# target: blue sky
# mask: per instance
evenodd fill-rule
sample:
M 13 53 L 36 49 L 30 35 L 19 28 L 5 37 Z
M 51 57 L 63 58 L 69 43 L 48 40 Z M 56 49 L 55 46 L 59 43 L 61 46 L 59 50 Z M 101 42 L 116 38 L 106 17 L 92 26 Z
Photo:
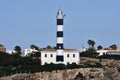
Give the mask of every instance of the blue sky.
M 120 0 L 0 0 L 0 43 L 4 45 L 7 49 L 13 49 L 17 45 L 21 46 L 22 49 L 27 48 L 32 44 L 34 44 L 40 47 L 46 47 L 47 45 L 56 46 L 56 14 L 59 8 L 61 7 L 61 8 L 66 16 L 65 15 L 64 26 L 64 47 L 67 48 L 72 48 L 79 49 L 82 47 L 82 43 L 85 47 L 88 47 L 87 41 L 90 39 L 95 41 L 96 42 L 96 46 L 101 45 L 104 47 L 108 47 L 113 44 L 120 46 L 120 36 L 119 38 L 120 32 Z

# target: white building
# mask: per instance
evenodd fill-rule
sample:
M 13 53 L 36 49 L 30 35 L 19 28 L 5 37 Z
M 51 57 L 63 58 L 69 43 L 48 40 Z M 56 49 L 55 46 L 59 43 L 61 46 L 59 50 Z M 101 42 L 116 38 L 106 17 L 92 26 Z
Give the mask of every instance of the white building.
M 41 51 L 41 65 L 53 63 L 56 64 L 65 64 L 65 65 L 74 63 L 79 64 L 80 62 L 80 60 L 79 51 L 74 49 L 64 49 L 63 38 L 63 30 L 64 16 L 62 11 L 60 9 L 57 13 L 56 19 L 57 21 L 57 35 L 56 33 L 57 38 L 56 49 L 48 49 Z
M 99 56 L 105 55 L 108 50 L 98 50 L 97 53 L 99 53 Z
M 15 50 L 6 50 L 6 53 L 10 54 L 14 54 L 15 52 Z
M 55 64 L 61 64 L 59 63 L 64 64 L 65 64 L 65 65 L 74 63 L 79 64 L 80 62 L 80 60 L 79 51 L 74 49 L 64 49 L 64 52 L 63 57 L 64 55 L 63 61 L 57 61 L 56 57 L 57 59 L 56 49 L 48 49 L 41 51 L 41 65 L 54 63 Z
M 30 55 L 40 51 L 33 49 L 25 49 L 21 51 L 21 56 L 23 57 L 30 56 Z M 14 50 L 6 50 L 6 53 L 11 54 L 15 54 L 16 51 Z
M 120 55 L 120 50 L 100 50 L 96 51 L 99 53 L 99 56 L 106 55 Z
M 38 50 L 32 49 L 27 49 L 23 50 L 21 57 L 22 56 L 23 57 L 29 56 L 34 53 L 37 52 L 38 52 Z

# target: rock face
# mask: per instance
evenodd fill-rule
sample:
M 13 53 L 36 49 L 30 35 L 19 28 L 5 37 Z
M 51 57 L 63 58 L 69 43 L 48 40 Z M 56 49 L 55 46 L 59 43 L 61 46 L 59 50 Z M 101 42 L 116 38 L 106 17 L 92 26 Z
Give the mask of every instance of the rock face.
M 5 77 L 0 78 L 0 80 L 120 80 L 120 60 L 101 60 L 101 62 L 98 61 L 100 60 L 96 59 L 92 59 L 92 61 L 89 57 L 89 59 L 87 58 L 83 58 L 85 59 L 81 60 L 81 64 L 82 62 L 84 63 L 90 61 L 97 62 L 101 63 L 103 67 L 104 68 L 82 68 L 74 69 L 60 70 L 49 72 L 41 72 L 30 74 L 25 74 L 27 73 L 21 74 L 17 74 Z
M 0 80 L 120 80 L 120 72 L 118 68 L 110 68 L 106 67 L 108 68 L 83 68 L 68 70 L 63 70 L 59 71 L 58 69 L 58 71 L 46 72 L 42 72 L 31 74 L 16 74 L 11 76 L 5 77 L 0 78 Z

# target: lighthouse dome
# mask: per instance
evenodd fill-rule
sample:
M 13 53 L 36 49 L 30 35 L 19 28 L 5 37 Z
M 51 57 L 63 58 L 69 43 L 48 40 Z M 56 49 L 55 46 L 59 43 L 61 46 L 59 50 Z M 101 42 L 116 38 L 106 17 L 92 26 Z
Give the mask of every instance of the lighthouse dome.
M 62 10 L 58 10 L 57 15 L 57 19 L 63 19 L 64 17 Z

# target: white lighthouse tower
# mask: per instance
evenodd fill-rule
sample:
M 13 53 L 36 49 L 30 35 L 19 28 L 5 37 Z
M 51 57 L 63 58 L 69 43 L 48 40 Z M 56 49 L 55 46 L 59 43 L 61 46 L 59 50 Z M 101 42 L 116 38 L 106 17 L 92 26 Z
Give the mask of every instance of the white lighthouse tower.
M 73 64 L 74 63 L 79 64 L 80 62 L 80 58 L 79 51 L 75 49 L 67 49 L 69 48 L 65 49 L 64 46 L 63 42 L 64 44 L 63 39 L 63 29 L 64 19 L 64 15 L 62 11 L 63 10 L 59 10 L 58 9 L 56 18 L 57 22 L 57 31 L 56 36 L 57 38 L 56 49 L 52 48 L 54 49 L 45 49 L 41 51 L 41 65 L 49 64 L 53 63 L 54 64 L 65 64 L 65 65 L 69 64 Z
M 64 51 L 63 38 L 63 22 L 64 16 L 62 11 L 60 9 L 57 13 L 57 18 L 56 16 L 57 20 L 57 42 L 56 46 L 57 50 L 56 55 L 56 62 L 64 62 Z

